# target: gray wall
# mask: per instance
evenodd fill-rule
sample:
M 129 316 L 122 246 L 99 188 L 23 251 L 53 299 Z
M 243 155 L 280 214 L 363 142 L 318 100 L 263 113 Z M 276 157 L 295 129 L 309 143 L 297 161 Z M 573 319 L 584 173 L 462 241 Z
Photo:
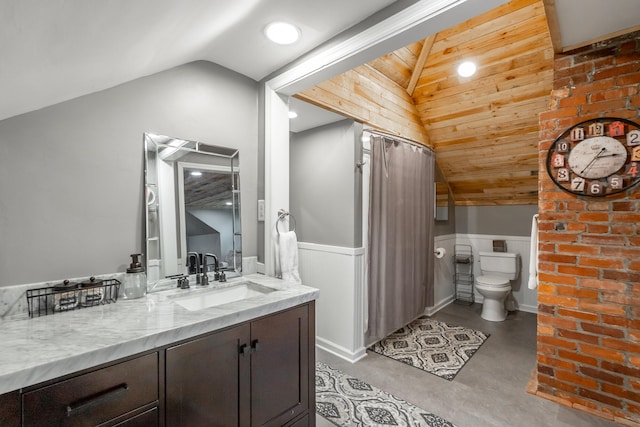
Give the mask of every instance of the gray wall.
M 537 205 L 515 205 L 511 206 L 458 206 L 455 210 L 455 232 L 461 234 L 478 234 L 497 235 L 520 236 L 530 236 L 531 230 L 531 222 L 533 215 L 538 212 Z
M 360 159 L 362 126 L 350 120 L 345 120 L 291 135 L 290 150 L 290 210 L 296 220 L 296 233 L 299 241 L 303 242 L 346 247 L 361 247 L 361 175 L 355 164 Z
M 0 286 L 111 273 L 124 270 L 131 253 L 142 252 L 143 218 L 143 160 L 142 137 L 145 131 L 240 149 L 244 256 L 257 254 L 257 155 L 258 143 L 257 82 L 209 62 L 196 62 L 33 112 L 0 121 Z

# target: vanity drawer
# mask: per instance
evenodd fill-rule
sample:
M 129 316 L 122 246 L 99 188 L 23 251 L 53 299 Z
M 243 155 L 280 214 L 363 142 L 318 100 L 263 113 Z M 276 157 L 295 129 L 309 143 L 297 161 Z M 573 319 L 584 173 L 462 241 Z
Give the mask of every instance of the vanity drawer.
M 142 406 L 158 401 L 158 353 L 154 353 L 66 380 L 23 394 L 23 426 L 42 426 L 45 421 L 47 425 L 66 426 L 77 426 L 96 425 L 127 413 Z

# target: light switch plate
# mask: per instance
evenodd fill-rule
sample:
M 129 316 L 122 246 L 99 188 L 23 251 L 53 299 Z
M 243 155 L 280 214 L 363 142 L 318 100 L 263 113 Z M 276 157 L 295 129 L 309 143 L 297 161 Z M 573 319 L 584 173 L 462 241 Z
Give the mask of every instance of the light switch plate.
M 258 221 L 264 221 L 265 219 L 265 201 L 263 200 L 258 200 Z

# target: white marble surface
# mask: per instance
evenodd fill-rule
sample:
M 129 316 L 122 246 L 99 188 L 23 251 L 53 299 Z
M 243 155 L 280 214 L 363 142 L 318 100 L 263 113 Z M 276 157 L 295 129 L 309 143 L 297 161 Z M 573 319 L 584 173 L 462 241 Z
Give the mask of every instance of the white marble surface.
M 18 389 L 132 355 L 223 328 L 317 299 L 319 294 L 317 289 L 285 282 L 278 279 L 253 273 L 241 279 L 275 288 L 276 291 L 248 299 L 197 311 L 189 311 L 175 303 L 175 298 L 167 294 L 177 292 L 189 295 L 207 290 L 203 289 L 178 290 L 157 293 L 135 300 L 120 300 L 116 303 L 30 319 L 25 317 L 0 320 L 0 340 L 2 347 L 0 354 L 0 394 Z M 234 285 L 233 281 L 224 285 Z

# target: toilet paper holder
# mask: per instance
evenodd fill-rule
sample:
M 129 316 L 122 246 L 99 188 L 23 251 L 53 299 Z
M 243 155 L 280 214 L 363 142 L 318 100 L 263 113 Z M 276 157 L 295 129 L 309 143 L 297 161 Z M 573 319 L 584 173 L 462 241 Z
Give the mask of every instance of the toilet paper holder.
M 441 247 L 439 247 L 434 250 L 434 254 L 436 258 L 440 259 L 444 257 L 446 253 L 446 249 Z

